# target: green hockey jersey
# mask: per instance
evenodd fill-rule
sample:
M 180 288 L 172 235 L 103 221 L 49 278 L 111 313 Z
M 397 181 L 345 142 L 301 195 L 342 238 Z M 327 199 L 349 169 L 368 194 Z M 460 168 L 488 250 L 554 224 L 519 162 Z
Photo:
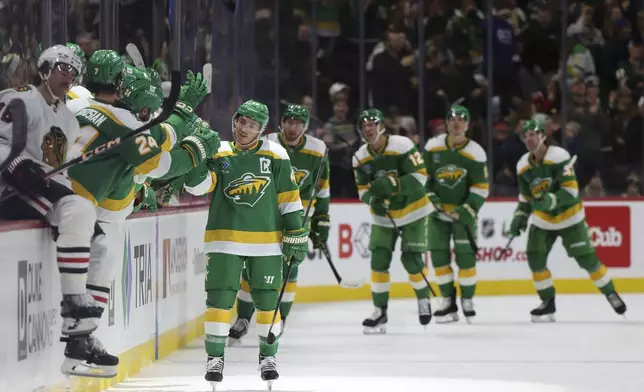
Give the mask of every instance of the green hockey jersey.
M 540 228 L 548 230 L 556 230 L 569 227 L 584 220 L 585 216 L 583 206 L 579 196 L 578 184 L 573 166 L 569 165 L 571 155 L 563 148 L 555 146 L 548 146 L 543 162 L 539 163 L 535 161 L 533 156 L 529 153 L 523 155 L 517 164 L 517 173 L 519 189 L 519 204 L 518 209 L 528 214 L 532 213 L 532 224 Z M 557 207 L 552 211 L 548 212 L 532 210 L 531 203 L 535 198 L 540 198 L 546 193 L 552 193 L 556 195 Z
M 288 146 L 283 140 L 282 133 L 267 134 L 265 138 L 273 142 L 280 144 L 288 153 L 295 176 L 296 181 L 299 187 L 300 195 L 304 209 L 306 209 L 311 201 L 312 189 L 320 162 L 323 157 L 326 147 L 325 143 L 321 140 L 311 136 L 304 135 L 300 144 L 295 147 Z M 328 215 L 330 199 L 329 166 L 328 160 L 323 164 L 322 173 L 318 185 L 318 189 L 313 198 L 313 203 L 311 207 L 309 215 Z
M 453 147 L 449 145 L 447 134 L 441 134 L 427 141 L 425 148 L 424 157 L 429 177 L 427 184 L 427 194 L 435 194 L 441 201 L 446 212 L 451 212 L 456 206 L 467 205 L 476 213 L 480 210 L 489 193 L 487 162 L 487 156 L 485 150 L 473 140 L 469 140 L 464 144 L 458 147 Z M 439 218 L 448 219 L 439 215 Z
M 362 145 L 353 157 L 353 165 L 355 178 L 360 200 L 368 204 L 372 196 L 369 190 L 371 182 L 383 175 L 399 177 L 402 189 L 396 194 L 389 198 L 389 213 L 398 227 L 402 226 L 426 217 L 430 212 L 430 204 L 425 191 L 425 184 L 427 177 L 427 172 L 421 154 L 410 139 L 402 136 L 394 135 L 387 135 L 385 144 L 380 151 L 374 151 L 366 144 Z M 378 215 L 371 208 L 371 213 L 373 217 L 373 224 L 385 227 L 392 227 L 389 217 Z
M 72 167 L 68 171 L 73 190 L 78 194 L 93 202 L 98 208 L 100 219 L 109 220 L 125 219 L 131 212 L 135 194 L 134 176 L 138 174 L 153 177 L 159 177 L 176 170 L 184 172 L 194 167 L 188 152 L 171 154 L 172 147 L 176 142 L 176 134 L 171 124 L 163 123 L 140 135 L 123 143 L 112 151 Z M 76 116 L 80 126 L 81 132 L 72 149 L 73 154 L 81 154 L 125 135 L 143 125 L 130 111 L 91 99 L 76 99 L 69 103 L 77 108 Z
M 213 192 L 210 205 L 204 241 L 204 253 L 221 253 L 245 256 L 262 256 L 281 255 L 282 230 L 294 230 L 302 227 L 302 205 L 298 187 L 288 154 L 282 146 L 265 139 L 259 140 L 256 147 L 243 151 L 236 149 L 233 142 L 224 142 L 217 153 L 204 164 L 186 175 L 185 189 L 191 194 L 198 195 Z

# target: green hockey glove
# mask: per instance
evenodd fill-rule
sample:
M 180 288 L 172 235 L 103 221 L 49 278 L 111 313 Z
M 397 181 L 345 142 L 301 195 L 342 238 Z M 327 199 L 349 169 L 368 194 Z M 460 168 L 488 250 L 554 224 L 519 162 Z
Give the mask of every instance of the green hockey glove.
M 430 201 L 434 207 L 437 211 L 442 212 L 444 211 L 444 207 L 439 197 L 434 193 L 427 193 L 428 197 Z
M 303 228 L 291 231 L 287 231 L 283 234 L 282 243 L 282 252 L 285 258 L 292 261 L 298 266 L 305 259 L 308 248 L 308 233 L 306 229 Z
M 308 234 L 313 244 L 313 249 L 319 249 L 328 241 L 330 226 L 330 221 L 329 216 L 325 214 L 315 215 L 311 218 L 311 232 Z
M 476 213 L 469 205 L 465 204 L 463 205 L 456 206 L 450 215 L 460 222 L 468 226 L 473 226 L 476 222 Z
M 134 205 L 133 212 L 137 212 L 143 209 L 152 212 L 157 211 L 157 203 L 156 194 L 152 188 L 148 184 L 144 184 L 139 191 L 136 196 Z
M 209 132 L 201 132 L 201 133 L 188 136 L 181 141 L 181 147 L 187 150 L 191 155 L 194 167 L 196 167 L 201 163 L 216 153 L 221 144 L 219 134 L 215 131 L 211 131 Z
M 387 207 L 384 201 L 384 199 L 376 197 L 372 197 L 369 204 L 374 213 L 379 216 L 385 216 L 387 213 Z
M 545 193 L 542 197 L 533 201 L 532 206 L 533 210 L 543 211 L 545 212 L 549 212 L 553 210 L 557 207 L 557 202 L 556 195 L 552 193 Z
M 378 197 L 385 198 L 395 193 L 399 190 L 399 180 L 392 176 L 383 176 L 378 178 L 372 182 L 370 187 L 370 191 L 374 196 Z
M 194 109 L 200 104 L 208 93 L 207 90 L 207 81 L 205 80 L 200 72 L 195 75 L 192 71 L 188 70 L 186 74 L 186 80 L 180 89 L 179 101 L 183 102 Z
M 528 221 L 528 215 L 522 211 L 516 211 L 511 222 L 509 230 L 504 233 L 507 236 L 518 237 L 521 233 L 521 232 L 526 230 Z

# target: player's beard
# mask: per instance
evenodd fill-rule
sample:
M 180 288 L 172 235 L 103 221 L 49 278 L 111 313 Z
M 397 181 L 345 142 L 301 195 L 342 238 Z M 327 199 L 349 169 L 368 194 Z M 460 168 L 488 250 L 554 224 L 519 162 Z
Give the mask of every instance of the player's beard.
M 286 144 L 297 145 L 301 140 L 301 139 L 305 132 L 302 130 L 301 132 L 297 132 L 285 129 L 284 129 L 282 133 L 285 141 L 288 143 Z

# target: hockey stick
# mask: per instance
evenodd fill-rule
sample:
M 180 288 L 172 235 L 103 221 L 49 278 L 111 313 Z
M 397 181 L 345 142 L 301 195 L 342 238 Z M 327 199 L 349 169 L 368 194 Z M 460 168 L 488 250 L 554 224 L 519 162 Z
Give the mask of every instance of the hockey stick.
M 203 77 L 206 82 L 207 86 L 207 93 L 210 94 L 212 90 L 212 65 L 211 63 L 207 63 L 203 65 L 202 72 Z
M 452 224 L 456 224 L 460 226 L 464 229 L 467 239 L 472 250 L 476 255 L 479 249 L 477 245 L 473 234 L 470 227 L 465 223 L 462 222 L 443 212 L 439 212 L 439 214 L 450 221 Z
M 288 261 L 288 265 L 286 275 L 283 282 L 273 314 L 266 340 L 268 344 L 273 344 L 276 338 L 272 331 L 275 323 L 277 314 L 284 295 L 287 284 L 292 270 L 293 263 L 292 256 Z M 322 159 L 319 165 L 313 185 L 310 200 L 314 198 L 323 169 L 324 164 L 328 153 L 328 149 L 325 149 Z M 310 209 L 314 203 L 310 202 L 305 211 L 305 215 L 302 223 L 302 227 L 306 227 L 308 221 Z
M 339 274 L 332 260 L 330 252 L 326 243 L 322 243 L 321 250 L 325 257 L 335 277 L 337 282 L 341 287 L 354 289 L 362 287 L 366 283 L 364 279 L 357 281 L 352 281 L 354 282 L 344 280 Z
M 79 164 L 87 161 L 94 157 L 102 155 L 119 146 L 124 142 L 127 141 L 160 124 L 169 118 L 173 111 L 180 94 L 181 80 L 181 74 L 177 71 L 172 71 L 172 85 L 170 97 L 164 101 L 162 112 L 158 116 L 142 126 L 130 132 L 124 136 L 115 139 L 101 145 L 88 152 L 83 152 L 80 157 L 75 158 L 48 172 L 44 177 L 46 179 L 51 177 Z M 12 190 L 0 199 L 0 204 L 7 199 L 18 193 Z
M 11 119 L 12 124 L 11 143 L 10 151 L 7 157 L 0 165 L 0 174 L 4 171 L 14 159 L 16 159 L 24 150 L 26 145 L 28 129 L 28 117 L 24 100 L 17 98 L 10 101 L 3 114 L 3 118 L 6 114 Z
M 126 46 L 126 52 L 131 59 L 134 64 L 136 68 L 143 69 L 147 68 L 146 67 L 141 54 L 137 46 L 132 43 L 128 43 Z

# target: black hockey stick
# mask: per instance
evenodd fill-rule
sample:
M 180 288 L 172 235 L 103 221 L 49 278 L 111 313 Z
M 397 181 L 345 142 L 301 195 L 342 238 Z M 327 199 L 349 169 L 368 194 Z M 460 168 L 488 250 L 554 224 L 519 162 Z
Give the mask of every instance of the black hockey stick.
M 341 287 L 346 288 L 360 288 L 366 283 L 364 279 L 359 281 L 349 281 L 342 279 L 333 262 L 330 252 L 326 243 L 322 243 L 320 248 L 326 259 L 334 275 L 337 282 Z
M 286 275 L 283 282 L 273 314 L 266 340 L 268 344 L 273 344 L 276 338 L 272 331 L 274 326 L 279 308 L 282 301 L 289 278 L 292 270 L 293 263 L 292 256 L 288 261 L 288 265 Z M 310 201 L 305 211 L 305 215 L 302 223 L 302 227 L 306 227 L 308 220 L 310 210 L 313 204 L 312 201 L 316 194 L 317 188 L 323 169 L 324 164 L 328 153 L 328 149 L 325 149 L 323 156 L 318 168 L 311 192 Z
M 475 255 L 477 254 L 479 249 L 477 245 L 473 234 L 471 230 L 470 226 L 453 217 L 446 213 L 439 211 L 439 214 L 449 220 L 452 224 L 456 224 L 462 227 L 465 232 L 467 238 L 470 246 Z
M 181 84 L 181 75 L 179 71 L 172 71 L 172 83 L 170 95 L 168 99 L 164 101 L 162 112 L 158 116 L 142 126 L 130 132 L 124 136 L 115 139 L 101 145 L 88 152 L 84 152 L 79 156 L 46 173 L 45 179 L 49 178 L 81 163 L 85 162 L 94 157 L 102 155 L 119 146 L 124 142 L 127 141 L 160 124 L 169 118 L 173 111 L 179 97 Z M 5 197 L 0 198 L 0 203 L 15 195 L 17 192 L 13 191 L 6 194 Z
M 0 174 L 4 171 L 14 159 L 16 159 L 24 150 L 26 145 L 28 129 L 28 117 L 25 104 L 22 99 L 17 98 L 10 101 L 3 114 L 7 119 L 11 119 L 12 124 L 11 143 L 10 151 L 7 157 L 0 165 Z

